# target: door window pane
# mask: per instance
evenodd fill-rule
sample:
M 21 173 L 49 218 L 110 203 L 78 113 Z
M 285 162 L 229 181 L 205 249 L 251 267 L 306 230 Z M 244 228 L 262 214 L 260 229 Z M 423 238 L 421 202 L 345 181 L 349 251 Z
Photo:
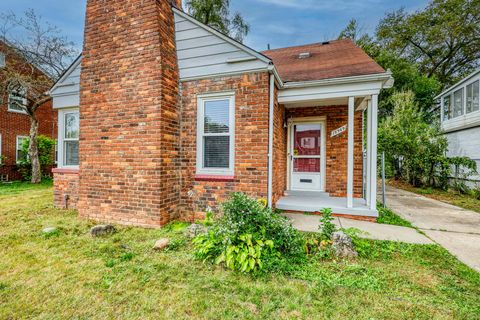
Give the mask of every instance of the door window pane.
M 463 115 L 463 89 L 461 89 L 454 92 L 453 96 L 454 104 L 453 113 L 454 111 L 453 117 L 457 117 Z
M 229 133 L 229 98 L 224 100 L 218 100 L 206 101 L 204 104 L 204 133 Z
M 320 155 L 320 148 L 321 128 L 321 124 L 303 124 L 299 125 L 294 125 L 294 156 L 316 155 Z
M 480 110 L 479 109 L 480 102 L 479 99 L 479 93 L 480 95 L 479 88 L 479 81 L 476 81 L 466 87 L 466 112 L 468 113 L 476 111 Z
M 79 165 L 79 149 L 78 151 L 79 146 L 79 142 L 77 141 L 66 141 L 64 142 L 65 156 L 65 162 L 64 164 L 68 166 L 75 166 Z
M 229 168 L 230 148 L 230 136 L 204 136 L 204 144 L 203 148 L 204 152 L 204 168 Z
M 295 158 L 294 161 L 294 172 L 302 172 L 319 173 L 320 171 L 320 158 Z

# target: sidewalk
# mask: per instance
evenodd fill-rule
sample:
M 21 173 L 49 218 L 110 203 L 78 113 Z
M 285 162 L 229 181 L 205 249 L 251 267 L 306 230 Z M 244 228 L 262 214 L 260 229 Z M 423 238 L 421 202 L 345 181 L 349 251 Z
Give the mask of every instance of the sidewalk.
M 423 244 L 432 244 L 432 241 L 414 229 L 406 227 L 368 222 L 349 219 L 338 217 L 334 217 L 334 223 L 340 228 L 356 228 L 367 233 L 359 235 L 363 237 L 376 240 L 382 240 L 399 241 L 408 243 Z M 301 231 L 312 232 L 318 231 L 319 229 L 320 221 L 319 223 L 320 216 L 316 215 L 310 215 L 286 213 L 285 216 L 292 220 L 292 225 L 297 229 Z
M 467 265 L 480 272 L 480 214 L 475 212 L 458 207 L 406 191 L 387 186 L 386 203 L 389 208 L 406 220 L 410 221 L 413 225 L 421 230 L 431 239 L 446 249 Z

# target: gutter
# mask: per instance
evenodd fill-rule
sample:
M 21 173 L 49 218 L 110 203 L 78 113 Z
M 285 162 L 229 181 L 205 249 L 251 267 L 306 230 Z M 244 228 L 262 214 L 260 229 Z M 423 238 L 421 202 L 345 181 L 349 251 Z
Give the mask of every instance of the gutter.
M 268 155 L 268 172 L 267 201 L 268 207 L 272 209 L 273 203 L 272 204 L 273 175 L 273 151 L 274 117 L 274 102 L 275 76 L 273 72 L 270 75 L 269 108 L 269 132 Z
M 373 74 L 367 75 L 354 76 L 337 78 L 333 78 L 318 80 L 311 81 L 291 82 L 284 83 L 282 87 L 286 89 L 291 88 L 309 87 L 322 86 L 336 84 L 345 84 L 358 82 L 369 81 L 384 81 L 384 88 L 391 88 L 393 85 L 393 79 L 391 71 L 387 70 L 386 72 L 382 73 Z

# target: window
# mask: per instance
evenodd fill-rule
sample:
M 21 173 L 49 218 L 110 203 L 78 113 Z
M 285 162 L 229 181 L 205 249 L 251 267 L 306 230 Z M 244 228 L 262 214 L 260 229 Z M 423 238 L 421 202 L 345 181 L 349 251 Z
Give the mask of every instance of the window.
M 8 111 L 23 113 L 26 113 L 26 111 L 24 107 L 23 107 L 27 102 L 25 98 L 26 92 L 27 91 L 23 88 L 15 90 L 9 90 L 8 103 Z
M 451 104 L 451 100 L 450 95 L 443 97 L 444 118 L 444 121 L 450 119 L 452 116 Z
M 4 68 L 6 65 L 6 61 L 5 54 L 2 52 L 0 52 L 0 68 Z
M 479 90 L 479 86 L 480 80 L 478 80 L 466 86 L 466 113 L 474 112 L 479 110 L 480 101 L 479 100 L 480 91 Z
M 59 134 L 58 147 L 59 167 L 77 167 L 79 163 L 79 113 L 78 109 L 70 109 L 68 110 L 63 110 L 59 111 Z
M 22 151 L 22 146 L 25 140 L 29 139 L 29 137 L 27 136 L 17 136 L 16 141 L 16 162 L 18 163 L 27 159 L 28 154 Z
M 234 169 L 234 136 L 235 114 L 234 97 L 232 93 L 227 93 L 216 95 L 206 95 L 198 98 L 197 141 L 197 173 L 204 174 L 233 175 Z
M 463 88 L 458 90 L 453 93 L 453 118 L 463 115 Z

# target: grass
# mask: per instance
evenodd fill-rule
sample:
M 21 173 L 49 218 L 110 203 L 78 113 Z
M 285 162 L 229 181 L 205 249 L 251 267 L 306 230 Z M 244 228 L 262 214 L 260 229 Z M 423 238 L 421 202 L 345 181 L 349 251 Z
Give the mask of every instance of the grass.
M 378 204 L 377 205 L 377 209 L 379 213 L 379 217 L 377 218 L 377 222 L 383 224 L 387 224 L 401 226 L 413 228 L 413 226 L 409 221 L 405 220 L 396 214 L 391 210 L 388 208 L 384 208 L 380 203 Z
M 457 192 L 452 190 L 447 190 L 449 191 L 428 187 L 414 187 L 407 183 L 402 181 L 396 180 L 389 180 L 388 184 L 401 189 L 425 196 L 426 197 L 434 199 L 454 205 L 465 209 L 474 211 L 480 213 L 480 199 L 477 199 L 470 195 L 465 194 L 461 194 Z
M 364 256 L 354 261 L 331 261 L 323 262 L 313 259 L 302 265 L 292 266 L 288 275 L 280 274 L 253 277 L 235 273 L 193 260 L 190 243 L 181 235 L 185 224 L 175 223 L 162 230 L 120 227 L 115 235 L 102 238 L 92 238 L 88 232 L 93 223 L 79 219 L 75 211 L 55 210 L 52 205 L 52 191 L 49 185 L 34 186 L 24 185 L 7 186 L 1 185 L 0 190 L 0 304 L 0 319 L 220 319 L 469 319 L 477 319 L 480 312 L 480 275 L 462 264 L 442 248 L 434 245 L 413 245 L 379 241 L 363 242 Z M 156 239 L 169 236 L 175 244 L 163 252 L 153 252 L 152 247 Z M 59 233 L 45 237 L 40 230 L 50 226 L 58 227 Z

